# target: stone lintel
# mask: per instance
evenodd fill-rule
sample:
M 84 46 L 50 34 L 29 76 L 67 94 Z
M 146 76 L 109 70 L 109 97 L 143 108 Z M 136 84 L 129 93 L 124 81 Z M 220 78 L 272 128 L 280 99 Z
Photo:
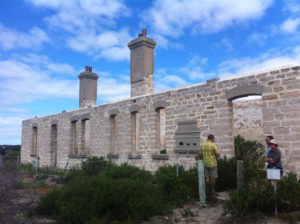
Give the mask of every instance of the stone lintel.
M 141 154 L 129 154 L 128 157 L 128 159 L 142 159 L 142 158 Z
M 75 159 L 80 158 L 88 158 L 88 155 L 84 154 L 80 155 L 73 154 L 69 154 L 69 158 Z
M 198 154 L 200 151 L 200 146 L 199 149 L 195 150 L 197 149 L 189 149 L 191 150 L 187 149 L 177 149 L 173 150 L 176 152 L 174 153 L 185 154 Z
M 154 109 L 157 110 L 164 108 L 166 108 L 167 104 L 168 103 L 164 100 L 158 100 L 154 102 L 153 105 Z
M 116 116 L 119 112 L 120 111 L 116 108 L 112 109 L 108 112 L 108 113 L 110 117 L 112 116 Z
M 51 126 L 53 126 L 58 124 L 58 120 L 56 119 L 55 119 L 51 121 Z
M 117 154 L 108 154 L 107 157 L 109 159 L 119 159 L 119 155 Z
M 251 95 L 262 95 L 263 91 L 263 86 L 262 86 L 258 84 L 255 84 L 251 85 L 239 86 L 229 90 L 226 90 L 225 92 L 227 100 L 231 100 L 230 101 L 241 97 L 245 97 Z
M 70 122 L 75 122 L 79 120 L 80 119 L 79 115 L 74 115 L 70 117 Z
M 141 107 L 137 104 L 133 104 L 135 105 L 130 106 L 129 111 L 130 109 L 130 113 L 135 113 L 139 112 L 140 108 Z
M 82 114 L 80 117 L 80 118 L 82 121 L 87 120 L 89 120 L 91 116 L 90 117 L 90 113 L 84 113 L 86 114 Z
M 37 128 L 38 126 L 37 122 L 33 122 L 35 123 L 32 123 L 32 128 Z
M 169 160 L 169 155 L 165 154 L 153 154 L 152 157 L 153 160 Z

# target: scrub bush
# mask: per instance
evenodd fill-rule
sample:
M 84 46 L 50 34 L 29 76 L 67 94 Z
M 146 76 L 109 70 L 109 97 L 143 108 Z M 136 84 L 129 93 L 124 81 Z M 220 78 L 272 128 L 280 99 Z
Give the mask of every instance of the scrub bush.
M 266 182 L 267 181 L 263 181 L 259 183 L 252 183 L 247 186 L 244 190 L 240 192 L 234 191 L 230 192 L 229 196 L 229 200 L 225 201 L 224 207 L 226 212 L 238 217 L 244 217 L 258 211 L 267 212 L 273 211 L 274 207 L 275 199 L 274 191 L 273 190 L 273 186 Z
M 278 184 L 278 188 L 277 192 L 279 208 L 283 211 L 291 212 L 294 211 L 300 210 L 300 180 L 297 180 L 297 178 L 296 174 L 291 172 L 292 173 L 289 173 L 285 176 L 282 179 Z
M 37 209 L 40 214 L 52 215 L 57 218 L 58 223 L 88 223 L 92 220 L 102 220 L 105 222 L 116 220 L 125 223 L 135 222 L 149 217 L 162 211 L 162 202 L 158 187 L 153 183 L 151 174 L 149 172 L 125 165 L 118 167 L 114 165 L 110 164 L 97 175 L 92 176 L 82 173 L 71 179 L 60 189 L 58 189 L 42 198 Z
M 236 161 L 235 157 L 233 158 L 227 159 L 229 158 L 226 157 L 218 159 L 218 177 L 216 180 L 216 191 L 221 191 L 230 190 L 236 188 L 237 182 L 236 165 Z
M 97 174 L 105 169 L 108 163 L 109 162 L 105 161 L 103 157 L 97 158 L 99 157 L 92 157 L 87 160 L 83 162 L 82 161 L 81 167 L 83 172 L 88 175 L 97 175 Z
M 186 171 L 180 166 L 178 178 L 176 175 L 176 167 L 161 167 L 153 176 L 150 172 L 125 164 L 119 166 L 109 163 L 103 163 L 103 160 L 93 159 L 90 161 L 88 159 L 81 168 L 77 168 L 70 172 L 69 179 L 61 189 L 57 189 L 47 195 L 41 199 L 37 209 L 39 214 L 50 215 L 57 219 L 57 223 L 110 223 L 114 222 L 125 223 L 137 223 L 154 215 L 166 212 L 188 199 L 193 198 L 198 198 L 198 178 L 196 169 Z M 96 165 L 97 173 L 90 169 Z M 90 162 L 96 160 L 93 164 Z
M 264 156 L 265 150 L 264 146 L 260 143 L 256 141 L 248 141 L 239 135 L 235 137 L 234 142 L 235 151 L 236 159 L 239 160 L 243 160 L 244 162 L 244 181 L 246 186 L 254 181 L 259 181 L 263 179 L 265 179 L 265 173 L 263 172 L 262 171 L 264 167 L 265 162 L 264 161 Z

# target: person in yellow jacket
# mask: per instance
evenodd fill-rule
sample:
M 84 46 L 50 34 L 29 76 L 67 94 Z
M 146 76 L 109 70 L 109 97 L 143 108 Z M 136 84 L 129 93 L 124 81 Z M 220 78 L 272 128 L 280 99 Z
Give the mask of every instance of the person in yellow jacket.
M 215 138 L 213 134 L 209 134 L 211 135 L 208 135 L 207 140 L 204 144 L 201 145 L 201 149 L 200 150 L 203 158 L 205 175 L 206 179 L 206 183 L 207 187 L 209 185 L 211 189 L 211 193 L 214 198 L 215 194 L 215 180 L 218 176 L 217 167 L 217 158 L 219 158 L 220 154 L 219 150 L 217 146 L 214 142 L 215 142 Z

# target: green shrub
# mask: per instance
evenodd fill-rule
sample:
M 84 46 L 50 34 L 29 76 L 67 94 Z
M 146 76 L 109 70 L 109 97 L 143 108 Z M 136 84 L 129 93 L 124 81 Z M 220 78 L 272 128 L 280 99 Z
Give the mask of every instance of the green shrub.
M 66 184 L 60 189 L 43 197 L 38 207 L 38 211 L 42 214 L 46 214 L 56 216 L 58 223 L 102 223 L 106 223 L 115 220 L 125 223 L 135 223 L 140 220 L 147 218 L 162 211 L 164 206 L 159 187 L 154 183 L 153 178 L 150 172 L 143 170 L 124 164 L 119 167 L 111 164 L 106 167 L 97 175 L 88 175 L 84 172 L 80 172 L 76 170 L 78 176 L 72 176 Z
M 239 160 L 243 160 L 244 162 L 244 181 L 246 186 L 250 183 L 254 181 L 259 181 L 263 179 L 265 179 L 265 175 L 266 174 L 261 171 L 264 167 L 265 162 L 264 161 L 264 156 L 265 150 L 264 146 L 260 143 L 256 141 L 248 141 L 239 135 L 237 136 L 236 136 L 234 140 L 235 150 L 236 159 Z
M 221 191 L 230 190 L 236 188 L 237 181 L 236 166 L 236 161 L 235 157 L 233 158 L 228 159 L 227 157 L 223 157 L 225 158 L 220 158 L 218 161 L 218 177 L 216 180 L 216 191 Z
M 155 177 L 155 182 L 158 186 L 160 190 L 163 194 L 163 199 L 164 201 L 169 203 L 171 206 L 175 206 L 183 200 L 184 200 L 188 197 L 185 193 L 185 188 L 184 183 L 182 178 L 176 176 L 176 167 L 174 166 L 165 166 L 167 167 L 162 167 L 156 172 Z M 179 172 L 180 174 L 184 173 L 184 171 L 183 167 L 179 167 Z
M 193 168 L 193 169 L 186 170 L 180 173 L 179 172 L 179 177 L 181 178 L 184 185 L 184 191 L 187 197 L 188 198 L 199 199 L 198 179 L 198 172 L 197 168 Z
M 62 188 L 58 189 L 42 198 L 37 209 L 39 213 L 56 217 L 58 223 L 109 223 L 115 221 L 122 223 L 136 223 L 157 214 L 168 211 L 176 206 L 188 198 L 198 198 L 198 179 L 197 170 L 193 169 L 186 171 L 181 166 L 179 169 L 179 177 L 176 176 L 176 167 L 161 167 L 154 176 L 150 172 L 125 164 L 118 166 L 108 162 L 97 174 L 90 170 L 92 165 L 88 164 L 86 168 L 75 168 L 68 172 L 68 180 Z
M 229 199 L 225 201 L 224 207 L 226 212 L 238 217 L 244 217 L 250 214 L 258 211 L 267 212 L 273 211 L 275 201 L 275 197 L 273 189 L 273 186 L 265 181 L 261 181 L 260 183 L 252 183 L 247 186 L 244 190 L 240 192 L 234 191 L 230 192 Z
M 57 204 L 56 205 L 59 195 L 60 192 L 58 190 L 54 190 L 54 191 L 48 193 L 46 196 L 42 197 L 41 198 L 39 203 L 37 207 L 37 210 L 39 214 L 48 215 L 52 215 L 58 213 L 59 211 Z
M 118 166 L 111 164 L 109 165 L 103 174 L 104 175 L 108 176 L 109 178 L 116 179 L 128 178 L 133 180 L 137 180 L 142 181 L 140 180 L 147 181 L 152 181 L 152 176 L 150 172 L 145 170 L 140 169 L 136 167 L 126 164 L 128 163 L 121 164 L 123 165 Z
M 64 189 L 59 199 L 60 209 L 58 219 L 63 223 L 83 223 L 88 221 L 91 217 L 99 218 L 103 218 L 108 221 L 113 220 L 125 221 L 128 220 L 137 220 L 144 219 L 156 213 L 161 209 L 159 197 L 157 197 L 157 188 L 149 182 L 141 181 L 135 181 L 128 178 L 116 179 L 112 179 L 105 175 L 99 175 L 101 176 L 91 177 L 84 176 L 75 181 L 73 180 L 68 187 Z
M 299 210 L 300 208 L 300 180 L 297 180 L 297 177 L 295 173 L 290 173 L 283 177 L 281 181 L 279 181 L 278 186 L 277 194 L 278 196 L 279 208 L 284 211 L 290 211 L 288 212 Z
M 230 193 L 229 198 L 225 203 L 225 211 L 226 211 L 236 216 L 241 217 L 245 216 L 258 211 L 267 213 L 273 211 L 276 199 L 277 201 L 279 212 L 289 212 L 298 211 L 300 208 L 300 180 L 297 180 L 296 173 L 290 173 L 285 176 L 278 183 L 277 193 L 275 196 L 273 185 L 265 180 L 256 181 L 251 183 L 247 185 L 243 191 L 239 193 L 235 191 Z M 285 216 L 288 216 L 288 213 L 285 213 Z
M 100 158 L 96 157 L 90 157 L 92 158 L 88 158 L 86 161 L 82 162 L 82 163 L 81 167 L 84 173 L 88 175 L 95 175 L 104 170 L 108 163 L 109 162 L 105 161 L 103 157 Z
M 184 201 L 192 198 L 197 199 L 199 198 L 198 185 L 198 176 L 197 169 L 195 168 L 189 170 L 185 170 L 181 165 L 179 168 L 179 174 L 177 178 L 176 171 L 176 166 L 165 166 L 167 167 L 162 167 L 155 173 L 154 180 L 158 187 L 162 195 L 163 200 L 167 207 L 172 208 L 180 204 Z

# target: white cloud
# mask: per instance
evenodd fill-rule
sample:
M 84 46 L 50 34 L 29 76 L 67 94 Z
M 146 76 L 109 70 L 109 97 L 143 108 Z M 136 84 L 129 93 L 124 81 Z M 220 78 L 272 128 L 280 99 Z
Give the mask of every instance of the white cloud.
M 261 46 L 265 45 L 267 38 L 268 40 L 268 35 L 264 33 L 254 33 L 248 37 L 248 43 L 254 43 Z
M 183 75 L 188 77 L 191 81 L 195 82 L 196 81 L 204 81 L 207 79 L 213 78 L 216 75 L 213 73 L 207 73 L 203 71 L 205 69 L 203 68 L 207 63 L 207 58 L 204 58 L 197 55 L 193 55 L 187 65 L 183 66 L 178 69 Z
M 281 52 L 271 51 L 260 55 L 255 58 L 237 58 L 231 59 L 221 62 L 218 66 L 218 73 L 221 78 L 234 76 L 242 74 L 246 75 L 252 72 L 267 70 L 275 67 L 279 67 L 289 65 L 300 65 L 300 45 L 291 50 L 286 53 L 285 54 Z
M 130 35 L 127 29 L 122 29 L 119 31 L 106 31 L 99 34 L 91 32 L 86 32 L 76 36 L 70 38 L 67 42 L 68 46 L 73 50 L 81 52 L 85 52 L 90 55 L 94 55 L 97 59 L 99 57 L 108 59 L 109 60 L 116 61 L 129 60 L 130 53 L 127 44 L 132 37 Z
M 23 120 L 29 117 L 10 116 L 0 116 L 0 130 L 1 128 L 0 143 L 3 144 L 20 144 L 21 142 L 21 132 L 22 120 Z
M 73 75 L 77 73 L 74 68 L 70 65 L 65 63 L 55 63 L 50 60 L 47 56 L 38 54 L 28 53 L 29 54 L 21 55 L 17 55 L 16 58 L 19 61 L 26 62 L 24 63 L 29 64 L 32 66 L 37 66 L 41 68 L 42 69 L 48 70 L 50 72 L 62 74 L 66 74 Z
M 155 2 L 151 8 L 143 14 L 143 20 L 151 26 L 155 33 L 162 36 L 176 38 L 182 35 L 188 28 L 193 33 L 208 33 L 217 32 L 227 27 L 242 23 L 262 17 L 268 7 L 272 4 L 272 0 L 258 0 L 246 1 L 226 0 L 222 1 L 214 0 L 192 0 L 186 1 L 172 0 L 161 0 Z
M 100 77 L 98 83 L 99 86 L 98 91 L 98 95 L 101 101 L 105 102 L 109 102 L 127 98 L 131 97 L 130 96 L 130 84 L 128 80 L 122 78 L 122 77 L 118 79 L 112 78 L 107 77 L 103 78 Z
M 285 0 L 284 11 L 290 12 L 294 14 L 299 13 L 300 11 L 300 5 L 299 0 Z
M 70 65 L 57 63 L 53 63 L 47 58 L 45 56 L 41 56 L 41 61 L 33 61 L 29 63 L 21 59 L 26 57 L 13 58 L 0 61 L 0 76 L 1 80 L 0 87 L 0 94 L 1 104 L 6 105 L 13 105 L 18 103 L 29 102 L 42 99 L 71 98 L 75 98 L 78 94 L 78 83 L 69 79 L 62 79 L 54 74 L 62 72 L 65 67 L 66 70 L 75 71 Z M 35 55 L 31 55 L 31 59 L 35 57 Z
M 282 31 L 286 33 L 292 33 L 296 32 L 298 28 L 300 25 L 300 18 L 289 18 L 283 22 L 280 28 L 281 30 Z
M 234 49 L 233 45 L 231 40 L 230 40 L 226 37 L 224 37 L 215 44 L 213 45 L 216 47 L 224 49 L 228 51 L 228 52 L 232 52 Z
M 53 62 L 47 57 L 43 55 L 27 54 L 29 55 L 22 56 L 18 55 L 13 58 L 4 60 L 0 60 L 0 102 L 3 108 L 7 107 L 11 108 L 11 106 L 20 103 L 32 102 L 38 100 L 61 99 L 78 99 L 79 95 L 79 81 L 77 77 L 79 71 L 77 71 L 70 65 L 63 63 L 57 63 Z M 128 78 L 129 74 L 116 74 L 116 78 L 112 78 L 112 75 L 106 72 L 97 72 L 100 76 L 98 82 L 99 87 L 98 96 L 100 100 L 106 102 L 130 96 L 130 87 Z M 65 74 L 70 71 L 70 76 L 62 76 L 59 74 Z
M 183 86 L 187 84 L 187 82 L 182 78 L 178 76 L 174 75 L 168 75 L 163 78 L 165 82 L 173 83 L 177 86 Z
M 56 1 L 34 0 L 28 0 L 33 6 L 38 7 L 48 8 L 52 9 L 52 13 L 44 19 L 54 32 L 60 32 L 60 34 L 65 40 L 68 47 L 75 51 L 82 52 L 87 54 L 96 58 L 105 58 L 109 60 L 117 61 L 128 60 L 129 58 L 129 51 L 127 48 L 127 43 L 132 39 L 129 34 L 128 29 L 124 28 L 119 29 L 115 29 L 117 20 L 122 17 L 130 15 L 130 10 L 122 1 L 112 0 L 108 1 L 104 0 L 78 0 Z M 62 33 L 59 31 L 65 31 Z
M 5 50 L 10 50 L 20 48 L 31 49 L 35 49 L 40 48 L 42 44 L 50 42 L 50 39 L 46 32 L 41 29 L 37 27 L 33 27 L 28 33 L 24 33 L 13 30 L 6 27 L 2 24 L 0 22 L 0 46 Z
M 16 55 L 15 57 L 4 60 L 0 60 L 0 129 L 5 131 L 1 132 L 0 139 L 0 143 L 13 144 L 20 144 L 21 135 L 21 121 L 33 116 L 30 110 L 18 107 L 15 105 L 30 103 L 34 103 L 40 100 L 47 102 L 47 100 L 79 99 L 79 81 L 77 77 L 78 72 L 74 73 L 75 69 L 69 65 L 64 63 L 54 63 L 50 59 L 43 55 L 28 54 L 24 56 Z M 127 73 L 125 78 L 121 74 L 116 78 L 111 78 L 111 74 L 104 72 L 97 72 L 100 77 L 98 81 L 98 98 L 103 102 L 109 102 L 115 100 L 127 98 L 130 96 L 130 86 Z M 65 68 L 71 72 L 72 70 L 72 76 L 61 76 Z
M 154 76 L 154 88 L 155 92 L 159 92 L 167 90 L 178 87 L 181 87 L 189 84 L 185 79 L 181 72 L 179 72 L 179 70 L 175 68 L 175 69 L 164 68 L 160 68 L 156 70 Z

